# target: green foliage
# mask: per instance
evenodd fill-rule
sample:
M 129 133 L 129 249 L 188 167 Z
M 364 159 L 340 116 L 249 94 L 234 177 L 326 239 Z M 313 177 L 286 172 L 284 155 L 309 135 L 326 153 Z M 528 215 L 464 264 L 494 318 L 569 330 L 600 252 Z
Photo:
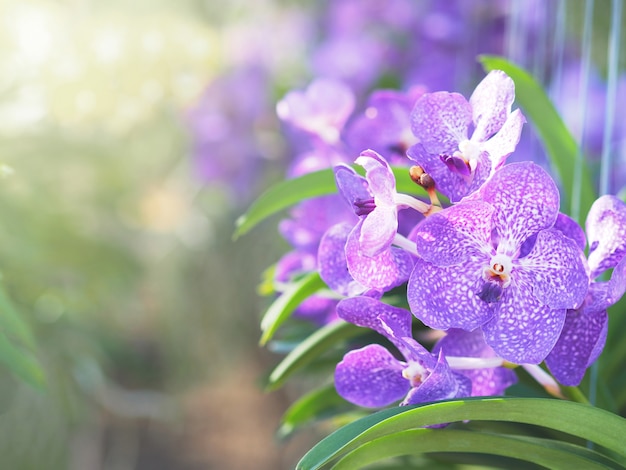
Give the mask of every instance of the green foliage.
M 318 291 L 326 285 L 322 280 L 317 272 L 313 272 L 306 275 L 301 279 L 289 285 L 287 289 L 273 302 L 266 312 L 261 322 L 261 328 L 263 333 L 259 343 L 264 345 L 270 340 L 281 324 L 285 322 L 293 311 L 298 306 L 307 298 Z
M 263 220 L 306 199 L 337 193 L 335 182 L 333 169 L 325 169 L 282 181 L 274 185 L 259 196 L 249 208 L 246 213 L 239 218 L 236 223 L 236 230 L 234 236 L 236 238 L 246 233 Z M 407 167 L 393 167 L 392 170 L 396 179 L 396 187 L 399 192 L 426 196 L 426 191 L 411 181 Z M 356 171 L 363 174 L 363 169 L 359 166 L 354 166 Z
M 297 467 L 302 470 L 313 470 L 318 469 L 361 448 L 369 443 L 371 447 L 344 461 L 344 465 L 352 459 L 365 463 L 391 456 L 384 451 L 389 448 L 392 456 L 433 451 L 442 452 L 485 452 L 525 460 L 539 458 L 536 462 L 554 469 L 560 458 L 569 453 L 572 461 L 586 468 L 595 461 L 609 466 L 596 468 L 620 468 L 612 461 L 613 455 L 621 465 L 626 464 L 626 449 L 623 445 L 623 436 L 626 431 L 626 419 L 600 409 L 576 403 L 551 399 L 513 398 L 477 398 L 386 409 L 346 425 L 321 441 L 302 458 Z M 475 432 L 459 431 L 441 435 L 441 440 L 434 444 L 441 430 L 420 430 L 416 432 L 406 432 L 422 427 L 466 420 L 487 421 L 499 421 L 530 424 L 556 430 L 597 444 L 607 450 L 606 454 L 587 453 L 585 448 L 569 442 L 530 440 L 515 441 L 518 437 L 502 435 L 489 435 L 497 443 L 496 437 L 508 442 L 506 452 L 494 445 L 490 450 L 485 434 L 474 436 Z M 400 439 L 399 448 L 389 447 L 396 436 Z M 419 442 L 423 437 L 427 443 Z M 341 466 L 337 468 L 359 468 Z M 413 443 L 412 451 L 409 442 Z M 377 440 L 386 437 L 384 441 Z
M 571 215 L 573 211 L 578 214 L 586 215 L 596 197 L 590 171 L 586 162 L 580 152 L 579 147 L 540 84 L 527 72 L 501 57 L 491 56 L 481 56 L 480 60 L 486 70 L 501 70 L 507 73 L 515 82 L 516 100 L 526 117 L 534 128 L 541 139 L 565 194 L 562 193 L 561 210 Z

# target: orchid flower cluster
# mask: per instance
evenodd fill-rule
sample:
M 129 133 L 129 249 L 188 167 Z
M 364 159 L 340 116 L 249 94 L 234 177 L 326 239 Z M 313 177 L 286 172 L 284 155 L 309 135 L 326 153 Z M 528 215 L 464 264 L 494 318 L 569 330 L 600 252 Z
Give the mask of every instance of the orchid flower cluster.
M 277 264 L 276 279 L 282 282 L 299 273 L 317 271 L 335 295 L 313 295 L 300 305 L 296 314 L 322 324 L 340 319 L 377 332 L 383 340 L 348 352 L 335 368 L 335 387 L 340 396 L 359 406 L 378 408 L 398 402 L 403 405 L 460 397 L 501 395 L 517 381 L 515 368 L 520 365 L 552 393 L 558 393 L 558 384 L 577 386 L 604 347 L 608 322 L 607 309 L 621 298 L 626 288 L 626 205 L 615 196 L 605 195 L 596 200 L 587 215 L 584 231 L 572 218 L 561 212 L 558 185 L 544 168 L 531 161 L 505 162 L 515 152 L 525 120 L 520 109 L 511 110 L 515 99 L 515 84 L 503 71 L 494 70 L 480 82 L 468 100 L 462 94 L 413 88 L 407 92 L 375 91 L 361 115 L 352 115 L 356 103 L 348 88 L 333 80 L 315 80 L 305 92 L 292 91 L 278 105 L 278 115 L 299 138 L 301 152 L 289 172 L 293 176 L 332 165 L 339 194 L 308 200 L 295 208 L 290 219 L 281 222 L 281 233 L 295 248 Z M 397 192 L 395 173 L 400 169 L 409 173 L 424 198 Z M 414 325 L 432 330 L 430 337 L 437 339 L 430 351 L 413 336 Z M 403 301 L 391 303 L 389 293 L 402 294 Z M 544 363 L 551 375 L 539 366 Z

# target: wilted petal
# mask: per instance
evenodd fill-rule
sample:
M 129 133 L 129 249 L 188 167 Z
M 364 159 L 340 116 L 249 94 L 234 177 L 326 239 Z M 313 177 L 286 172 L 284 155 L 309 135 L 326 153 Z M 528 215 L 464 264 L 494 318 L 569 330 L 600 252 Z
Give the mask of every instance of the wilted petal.
M 449 329 L 444 337 L 436 343 L 433 349 L 433 354 L 443 351 L 447 357 L 463 357 L 492 358 L 497 356 L 494 350 L 486 343 L 481 328 L 470 332 L 458 329 Z M 482 396 L 501 395 L 510 386 L 517 382 L 517 377 L 514 371 L 505 367 L 487 367 L 489 368 L 460 370 L 456 372 L 469 378 L 472 384 L 471 396 Z
M 606 310 L 606 287 L 595 283 L 591 286 L 589 295 L 582 307 L 577 310 L 568 310 L 563 329 L 557 342 L 545 361 L 552 374 L 560 383 L 570 386 L 577 386 L 583 378 L 588 367 L 597 359 L 605 344 L 608 325 L 608 318 Z
M 483 327 L 486 341 L 500 357 L 508 361 L 519 364 L 539 364 L 547 356 L 554 346 L 562 329 L 567 309 L 554 309 L 541 303 L 531 293 L 530 286 L 522 285 L 515 281 L 505 290 L 498 308 L 498 313 L 488 322 Z
M 524 162 L 505 165 L 495 173 L 491 180 L 483 186 L 482 193 L 484 200 L 495 206 L 494 224 L 500 238 L 499 251 L 511 255 L 515 255 L 526 239 L 543 229 L 552 227 L 556 220 L 559 209 L 559 192 L 554 182 L 548 173 L 539 166 L 531 162 Z
M 360 349 L 348 352 L 337 366 L 335 372 L 335 386 L 338 394 L 350 402 L 362 407 L 383 407 L 403 398 L 410 389 L 410 382 L 401 375 L 405 366 L 383 347 L 376 344 L 372 344 Z
M 417 102 L 411 114 L 411 128 L 414 134 L 422 144 L 427 153 L 438 155 L 443 154 L 451 154 L 458 150 L 458 146 L 461 141 L 466 140 L 468 127 L 472 120 L 472 112 L 470 104 L 463 96 L 457 93 L 437 92 L 424 94 Z
M 478 296 L 483 283 L 482 276 L 483 265 L 489 260 L 481 262 L 469 261 L 464 264 L 445 267 L 439 267 L 422 260 L 418 260 L 409 280 L 407 291 L 407 299 L 413 314 L 429 327 L 437 329 L 460 328 L 467 330 L 473 330 L 487 321 L 493 316 L 495 304 L 489 304 L 481 300 Z
M 359 240 L 363 221 L 359 221 L 350 234 L 346 246 L 346 258 L 349 271 L 353 278 L 368 288 L 386 291 L 403 283 L 407 280 L 413 267 L 414 259 L 412 255 L 400 248 L 392 247 L 372 257 L 366 256 L 361 252 Z
M 526 121 L 520 110 L 518 109 L 510 114 L 500 130 L 488 140 L 481 145 L 481 149 L 488 153 L 494 170 L 502 166 L 505 160 L 515 149 L 519 142 L 520 137 L 523 125 Z
M 579 306 L 585 297 L 589 284 L 589 279 L 583 253 L 572 239 L 567 237 L 561 232 L 554 229 L 539 231 L 535 245 L 529 254 L 525 257 L 517 260 L 518 265 L 514 270 L 514 275 L 531 288 L 532 294 L 541 302 L 553 308 L 573 309 Z
M 626 204 L 616 197 L 611 195 L 605 195 L 597 199 L 590 209 L 586 222 L 586 231 L 590 249 L 588 259 L 592 280 L 604 271 L 615 266 L 626 254 Z
M 440 353 L 435 368 L 431 371 L 429 376 L 417 387 L 412 388 L 401 405 L 410 405 L 432 401 L 444 400 L 453 398 L 470 396 L 471 392 L 471 383 L 469 379 L 464 376 L 451 371 L 442 353 Z
M 337 312 L 340 318 L 355 325 L 372 329 L 388 338 L 397 337 L 411 336 L 411 330 L 412 316 L 410 312 L 404 309 L 392 306 L 370 297 L 364 296 L 345 298 L 341 300 L 337 306 Z M 381 316 L 385 319 L 387 326 L 386 328 L 381 321 Z M 389 332 L 389 326 L 390 324 L 392 333 Z
M 475 128 L 472 140 L 477 141 L 485 141 L 503 127 L 510 113 L 511 106 L 515 98 L 515 88 L 513 80 L 502 71 L 494 70 L 489 73 L 477 86 L 470 98 L 469 102 L 471 106 Z
M 468 201 L 448 208 L 427 218 L 417 226 L 413 233 L 416 241 L 417 251 L 420 257 L 439 266 L 446 266 L 459 263 L 472 257 L 489 254 L 492 225 L 493 205 L 480 201 Z
M 353 279 L 348 270 L 345 252 L 345 247 L 348 236 L 353 228 L 351 224 L 343 223 L 335 225 L 328 229 L 321 239 L 318 251 L 317 257 L 320 275 L 329 288 L 343 295 L 351 296 L 360 294 L 367 289 L 357 281 Z

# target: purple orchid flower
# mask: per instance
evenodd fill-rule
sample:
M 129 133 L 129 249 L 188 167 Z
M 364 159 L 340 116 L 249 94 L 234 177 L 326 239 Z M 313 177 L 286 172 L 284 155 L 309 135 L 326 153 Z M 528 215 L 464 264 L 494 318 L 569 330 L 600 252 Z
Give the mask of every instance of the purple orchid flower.
M 318 269 L 318 252 L 321 248 L 323 236 L 328 228 L 346 223 L 351 227 L 355 222 L 356 216 L 340 202 L 340 196 L 335 194 L 320 197 L 304 201 L 292 209 L 290 218 L 281 221 L 279 229 L 283 237 L 293 246 L 293 250 L 285 254 L 277 263 L 274 278 L 278 284 L 289 282 L 293 277 L 303 273 L 311 272 Z M 335 309 L 337 299 L 325 297 L 320 295 L 312 295 L 298 306 L 293 316 L 313 321 L 317 324 L 325 324 L 336 318 Z M 355 282 L 353 287 L 344 292 L 339 288 L 335 288 L 345 295 L 349 293 L 353 295 L 364 291 Z
M 433 177 L 437 185 L 437 189 L 455 202 L 476 191 L 504 164 L 506 157 L 513 152 L 519 140 L 525 118 L 518 109 L 511 113 L 511 106 L 515 97 L 514 82 L 503 71 L 492 71 L 479 83 L 468 102 L 461 94 L 444 92 L 426 93 L 418 100 L 412 113 L 412 130 L 419 142 L 409 149 L 408 155 L 429 174 Z M 472 123 L 474 130 L 469 138 L 468 132 Z
M 532 162 L 506 164 L 481 190 L 482 200 L 465 201 L 428 217 L 416 229 L 416 246 L 420 257 L 409 280 L 407 296 L 412 312 L 429 327 L 440 329 L 458 328 L 470 331 L 481 327 L 487 343 L 502 358 L 518 364 L 538 364 L 549 354 L 558 338 L 564 323 L 567 309 L 579 307 L 585 297 L 589 283 L 584 255 L 576 242 L 553 227 L 558 217 L 559 194 L 555 184 L 546 171 Z M 535 242 L 530 248 L 525 242 L 533 237 Z
M 410 115 L 416 101 L 425 91 L 424 87 L 416 86 L 405 92 L 401 92 L 393 90 L 377 90 L 369 98 L 364 112 L 353 119 L 348 126 L 345 132 L 345 139 L 349 146 L 358 152 L 366 148 L 374 149 L 385 155 L 391 164 L 404 164 L 408 162 L 406 151 L 418 141 L 411 131 L 410 120 Z
M 355 98 L 350 88 L 338 81 L 320 78 L 312 82 L 305 91 L 290 91 L 277 105 L 277 115 L 284 121 L 298 128 L 317 136 L 323 141 L 329 144 L 334 144 L 338 142 L 344 125 L 354 109 L 355 103 Z
M 373 344 L 348 352 L 337 366 L 335 372 L 335 384 L 338 394 L 352 403 L 365 407 L 383 407 L 402 399 L 401 406 L 425 402 L 467 396 L 471 394 L 471 381 L 466 377 L 452 371 L 445 360 L 444 354 L 441 350 L 438 355 L 433 355 L 413 339 L 411 331 L 411 314 L 406 310 L 391 306 L 369 297 L 353 297 L 341 301 L 337 307 L 339 317 L 356 325 L 373 329 L 385 337 L 395 345 L 405 359 L 397 360 L 393 354 L 381 345 Z
M 621 298 L 626 290 L 626 204 L 614 196 L 606 195 L 597 199 L 590 209 L 586 222 L 586 230 L 590 245 L 588 261 L 592 279 L 595 279 L 608 269 L 614 268 L 609 281 L 593 281 L 583 303 L 578 309 L 568 309 L 563 329 L 555 346 L 545 360 L 546 364 L 555 378 L 564 385 L 576 386 L 581 382 L 588 367 L 598 358 L 604 347 L 608 326 L 607 309 Z
M 471 332 L 450 328 L 442 339 L 437 342 L 433 348 L 432 353 L 437 355 L 440 351 L 444 351 L 449 364 L 455 371 L 469 378 L 472 384 L 471 396 L 484 396 L 503 395 L 506 389 L 517 382 L 517 377 L 514 371 L 500 365 L 502 360 L 486 342 L 482 333 L 479 328 Z M 485 364 L 493 363 L 495 367 L 487 367 L 477 368 L 475 358 L 484 359 Z
M 360 218 L 345 240 L 345 250 L 347 267 L 351 276 L 363 286 L 384 291 L 403 283 L 407 280 L 413 265 L 413 244 L 398 234 L 398 209 L 410 204 L 424 212 L 429 208 L 425 203 L 396 192 L 394 176 L 387 162 L 378 154 L 370 149 L 362 153 L 356 162 L 366 168 L 366 177 L 359 176 L 352 167 L 345 165 L 335 166 L 335 177 L 339 192 Z M 392 243 L 403 245 L 406 249 L 392 247 Z

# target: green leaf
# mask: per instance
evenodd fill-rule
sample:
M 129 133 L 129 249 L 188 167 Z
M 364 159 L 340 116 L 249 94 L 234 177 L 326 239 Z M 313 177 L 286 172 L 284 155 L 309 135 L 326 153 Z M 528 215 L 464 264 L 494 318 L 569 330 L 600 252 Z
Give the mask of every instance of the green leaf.
M 340 341 L 354 337 L 363 333 L 366 329 L 355 326 L 342 320 L 339 320 L 324 326 L 317 330 L 304 340 L 289 353 L 276 367 L 271 373 L 268 380 L 268 389 L 272 390 L 280 387 L 289 376 L 318 357 Z
M 626 433 L 626 419 L 604 410 L 577 403 L 552 399 L 526 398 L 477 398 L 446 401 L 428 404 L 386 409 L 344 426 L 322 440 L 304 456 L 296 468 L 310 470 L 316 469 L 366 443 L 383 436 L 425 426 L 468 420 L 500 421 L 531 424 L 557 430 L 595 443 L 612 451 L 626 461 L 626 447 L 623 442 L 623 437 Z
M 311 272 L 289 286 L 270 306 L 266 312 L 261 322 L 261 329 L 263 333 L 259 343 L 264 346 L 273 336 L 278 329 L 291 314 L 300 304 L 304 300 L 314 293 L 326 286 L 326 285 L 317 272 Z
M 571 206 L 575 191 L 580 196 L 579 214 L 585 216 L 596 197 L 590 171 L 585 160 L 581 157 L 577 143 L 568 130 L 560 116 L 541 86 L 528 72 L 501 57 L 482 55 L 479 59 L 486 71 L 502 70 L 512 78 L 515 84 L 516 100 L 525 115 L 535 128 L 556 171 L 562 187 L 569 199 L 562 198 L 562 210 L 572 215 Z M 580 181 L 576 181 L 576 167 L 583 165 L 580 169 L 582 177 Z M 571 203 L 563 207 L 566 200 Z
M 583 468 L 587 470 L 616 468 L 616 463 L 596 452 L 577 445 L 552 440 L 469 431 L 446 429 L 412 429 L 384 436 L 370 441 L 343 457 L 333 468 L 336 470 L 361 468 L 369 464 L 388 458 L 410 455 L 418 455 L 429 452 L 449 452 L 482 453 L 513 458 L 534 463 L 549 468 Z
M 0 290 L 0 330 L 9 338 L 14 341 L 16 340 L 33 351 L 35 348 L 35 342 L 28 325 L 21 314 L 17 311 L 14 305 L 1 287 Z
M 237 219 L 234 239 L 246 233 L 263 220 L 306 199 L 336 193 L 337 191 L 333 169 L 328 169 L 308 173 L 299 177 L 285 180 L 274 185 L 261 194 L 244 215 Z M 396 191 L 417 195 L 426 196 L 426 192 L 410 179 L 408 167 L 391 167 L 396 179 Z M 356 171 L 363 175 L 364 170 L 359 166 L 354 166 Z
M 348 409 L 353 406 L 347 402 L 337 394 L 333 382 L 314 390 L 301 397 L 288 408 L 282 418 L 281 426 L 277 434 L 282 438 L 286 437 L 302 426 L 315 420 L 324 418 L 341 411 Z
M 45 377 L 42 368 L 36 359 L 28 352 L 24 351 L 13 345 L 3 333 L 0 333 L 0 360 L 8 366 L 12 373 L 35 388 L 41 390 L 45 389 Z

